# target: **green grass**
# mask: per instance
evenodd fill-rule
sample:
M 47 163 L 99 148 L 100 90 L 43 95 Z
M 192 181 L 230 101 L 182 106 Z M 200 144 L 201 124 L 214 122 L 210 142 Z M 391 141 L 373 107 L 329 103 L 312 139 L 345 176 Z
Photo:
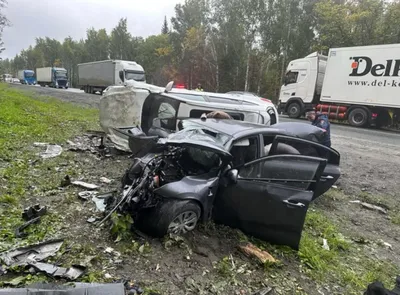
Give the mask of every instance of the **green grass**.
M 24 223 L 21 216 L 23 203 L 31 196 L 44 198 L 43 203 L 46 203 L 44 192 L 57 188 L 63 175 L 56 173 L 54 169 L 60 161 L 65 161 L 68 157 L 65 152 L 58 158 L 43 160 L 36 154 L 43 148 L 33 147 L 33 142 L 44 142 L 58 144 L 64 144 L 67 140 L 76 135 L 82 134 L 85 130 L 98 128 L 98 111 L 65 103 L 53 98 L 45 97 L 38 98 L 32 93 L 22 92 L 14 89 L 3 83 L 0 83 L 0 226 L 0 251 L 6 250 L 13 247 L 37 242 L 56 237 L 63 223 L 60 216 L 50 210 L 47 215 L 43 216 L 40 223 L 29 226 L 25 231 L 29 235 L 24 239 L 15 238 L 15 228 Z M 31 276 L 31 278 L 27 277 L 25 281 L 35 280 L 38 276 Z M 33 191 L 28 188 L 36 187 Z

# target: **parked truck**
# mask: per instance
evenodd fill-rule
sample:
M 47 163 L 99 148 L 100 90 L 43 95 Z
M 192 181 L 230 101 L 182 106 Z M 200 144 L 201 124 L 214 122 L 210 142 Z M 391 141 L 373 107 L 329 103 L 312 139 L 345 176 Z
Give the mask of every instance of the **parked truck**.
M 102 94 L 105 89 L 110 86 L 123 85 L 125 81 L 130 80 L 145 82 L 145 73 L 142 66 L 133 61 L 113 60 L 103 60 L 105 61 L 100 61 L 78 64 L 79 86 L 85 93 L 93 93 L 99 92 Z
M 41 87 L 47 86 L 57 88 L 63 88 L 68 89 L 69 85 L 68 80 L 68 75 L 67 70 L 63 68 L 51 67 L 47 67 L 43 68 L 37 68 L 36 70 L 36 74 L 37 82 Z
M 36 83 L 35 72 L 32 70 L 19 70 L 17 76 L 21 84 L 31 85 L 35 85 Z
M 330 119 L 348 122 L 351 126 L 364 127 L 372 126 L 381 127 L 386 126 L 396 122 L 400 116 L 400 44 L 380 45 L 330 49 L 328 57 L 315 53 L 311 54 L 304 58 L 291 61 L 288 66 L 279 98 L 279 110 L 285 112 L 292 118 L 299 118 L 304 112 L 312 109 L 328 115 Z

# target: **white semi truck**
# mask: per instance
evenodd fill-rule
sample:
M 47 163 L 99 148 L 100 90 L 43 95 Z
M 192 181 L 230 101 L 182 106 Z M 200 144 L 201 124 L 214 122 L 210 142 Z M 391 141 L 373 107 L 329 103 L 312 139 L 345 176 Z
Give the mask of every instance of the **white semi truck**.
M 351 125 L 359 127 L 367 127 L 373 125 L 379 127 L 390 125 L 395 119 L 400 117 L 400 43 L 390 45 L 380 45 L 330 49 L 328 57 L 314 53 L 304 58 L 291 61 L 288 66 L 283 85 L 282 84 L 279 100 L 279 109 L 293 118 L 298 118 L 307 111 L 312 109 L 328 115 L 330 119 L 345 120 Z
M 79 88 L 87 93 L 94 93 L 98 92 L 102 93 L 108 86 L 124 85 L 125 81 L 129 80 L 133 80 L 141 82 L 145 82 L 145 73 L 142 66 L 133 61 L 113 60 L 103 60 L 105 61 L 100 61 L 78 64 L 78 68 L 79 82 L 78 81 Z

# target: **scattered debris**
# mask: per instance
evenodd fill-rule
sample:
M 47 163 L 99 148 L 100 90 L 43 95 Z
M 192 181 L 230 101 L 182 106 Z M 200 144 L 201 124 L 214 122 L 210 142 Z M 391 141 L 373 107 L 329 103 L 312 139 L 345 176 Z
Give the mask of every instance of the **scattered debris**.
M 97 192 L 95 191 L 83 191 L 78 193 L 79 198 L 80 198 L 87 201 L 91 199 L 97 195 Z
M 268 288 L 265 288 L 254 293 L 251 295 L 265 295 L 270 293 L 273 289 L 270 287 L 266 287 Z
M 330 248 L 328 244 L 327 239 L 323 239 L 323 247 L 322 245 L 323 249 L 324 249 L 328 251 L 330 250 Z
M 58 156 L 61 155 L 62 151 L 63 150 L 61 146 L 57 145 L 48 144 L 46 143 L 41 143 L 37 142 L 33 145 L 37 147 L 42 147 L 47 146 L 46 151 L 39 154 L 41 158 L 46 159 L 53 158 Z
M 392 245 L 386 242 L 381 239 L 377 241 L 379 242 L 378 243 L 386 247 L 387 249 L 392 250 L 393 250 L 393 249 Z
M 32 224 L 39 223 L 41 218 L 40 216 L 30 220 L 17 228 L 15 231 L 15 237 L 18 238 L 22 238 L 27 236 L 27 233 L 23 232 L 28 226 Z
M 56 265 L 39 262 L 33 261 L 35 262 L 29 263 L 29 266 L 31 266 L 36 270 L 40 272 L 44 272 L 48 275 L 52 276 L 53 277 L 65 278 L 71 280 L 75 280 L 84 274 L 84 273 L 86 269 L 84 266 L 77 265 L 66 268 L 56 266 Z
M 67 174 L 61 182 L 61 186 L 60 184 L 61 187 L 66 187 L 70 185 L 72 184 L 70 183 L 72 183 L 70 178 Z
M 121 255 L 121 253 L 120 253 L 114 249 L 110 247 L 107 247 L 104 251 L 104 253 L 111 254 L 116 257 L 120 257 Z
M 350 201 L 350 203 L 355 204 L 361 204 L 361 206 L 367 209 L 377 211 L 383 214 L 387 214 L 387 210 L 379 206 L 374 205 L 364 202 L 357 200 L 353 201 Z
M 29 207 L 25 208 L 23 213 L 22 214 L 22 218 L 27 221 L 28 221 L 37 217 L 45 215 L 47 212 L 47 207 L 45 206 L 40 206 L 40 204 L 36 204 L 36 205 Z
M 117 295 L 125 295 L 125 289 L 122 283 L 105 284 L 87 283 L 76 283 L 73 285 L 68 285 L 40 284 L 36 284 L 25 288 L 11 289 L 0 289 L 0 294 L 4 294 L 27 295 L 52 295 L 56 294 L 71 295 L 93 295 L 97 294 L 102 295 L 110 294 Z
M 75 181 L 71 183 L 74 185 L 79 186 L 89 190 L 94 190 L 100 187 L 94 184 L 87 183 L 80 181 Z
M 110 279 L 113 277 L 108 273 L 107 273 L 104 275 L 105 279 Z
M 100 183 L 101 182 L 105 184 L 109 184 L 113 181 L 105 177 L 101 177 L 100 179 Z
M 93 217 L 89 217 L 91 218 L 87 219 L 87 222 L 90 223 L 95 223 L 97 220 L 97 218 Z
M 391 295 L 400 295 L 400 277 L 397 277 L 396 279 L 396 283 L 395 287 L 391 292 L 390 290 L 385 288 L 382 282 L 375 282 L 369 285 L 364 295 L 380 295 L 384 294 Z
M 131 282 L 127 282 L 126 284 L 125 282 L 125 288 L 127 292 L 127 295 L 131 295 L 142 294 L 144 293 L 144 290 L 138 286 L 130 283 Z M 157 295 L 156 293 L 152 293 L 153 295 Z
M 38 262 L 42 261 L 47 258 L 55 255 L 59 251 L 63 244 L 62 238 L 57 240 L 52 240 L 45 242 L 25 247 L 14 249 L 4 252 L 0 253 L 0 258 L 6 266 L 10 267 L 17 266 L 25 266 L 33 262 Z
M 254 245 L 250 243 L 249 243 L 245 246 L 239 246 L 239 248 L 245 255 L 249 257 L 253 257 L 263 264 L 267 263 L 265 262 L 275 263 L 277 262 L 275 258 L 270 254 L 266 251 L 264 251 L 260 249 Z

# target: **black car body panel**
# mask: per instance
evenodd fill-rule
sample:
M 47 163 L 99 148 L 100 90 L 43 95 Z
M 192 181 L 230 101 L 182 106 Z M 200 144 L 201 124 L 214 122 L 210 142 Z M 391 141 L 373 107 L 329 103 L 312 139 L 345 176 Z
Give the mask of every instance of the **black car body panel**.
M 146 195 L 144 203 L 149 208 L 155 204 L 150 198 L 155 198 L 159 201 L 195 201 L 202 209 L 202 221 L 208 220 L 211 216 L 218 222 L 237 228 L 250 235 L 278 244 L 288 245 L 293 248 L 298 249 L 306 214 L 310 202 L 325 192 L 336 182 L 340 175 L 340 156 L 338 152 L 315 141 L 303 139 L 309 137 L 311 130 L 298 129 L 300 125 L 293 126 L 270 127 L 244 122 L 209 119 L 205 120 L 189 119 L 183 125 L 184 129 L 158 141 L 157 146 L 160 150 L 148 154 L 134 162 L 127 174 L 130 180 L 127 184 L 143 183 L 141 179 L 148 178 L 150 187 L 132 199 L 139 205 L 141 196 Z M 230 150 L 234 147 L 247 148 L 236 144 L 251 136 L 258 141 L 258 152 L 256 159 L 234 167 Z M 154 138 L 135 131 L 129 134 L 135 144 L 132 148 L 140 150 L 139 146 L 149 152 L 149 147 L 154 148 Z M 269 153 L 266 157 L 263 151 L 264 143 L 263 136 L 273 137 L 273 142 Z M 287 145 L 286 153 L 279 150 L 278 145 Z M 162 179 L 156 184 L 151 179 Z M 236 181 L 232 181 L 232 175 L 237 175 Z M 299 134 L 288 136 L 297 130 Z M 134 210 L 141 210 L 137 205 Z

